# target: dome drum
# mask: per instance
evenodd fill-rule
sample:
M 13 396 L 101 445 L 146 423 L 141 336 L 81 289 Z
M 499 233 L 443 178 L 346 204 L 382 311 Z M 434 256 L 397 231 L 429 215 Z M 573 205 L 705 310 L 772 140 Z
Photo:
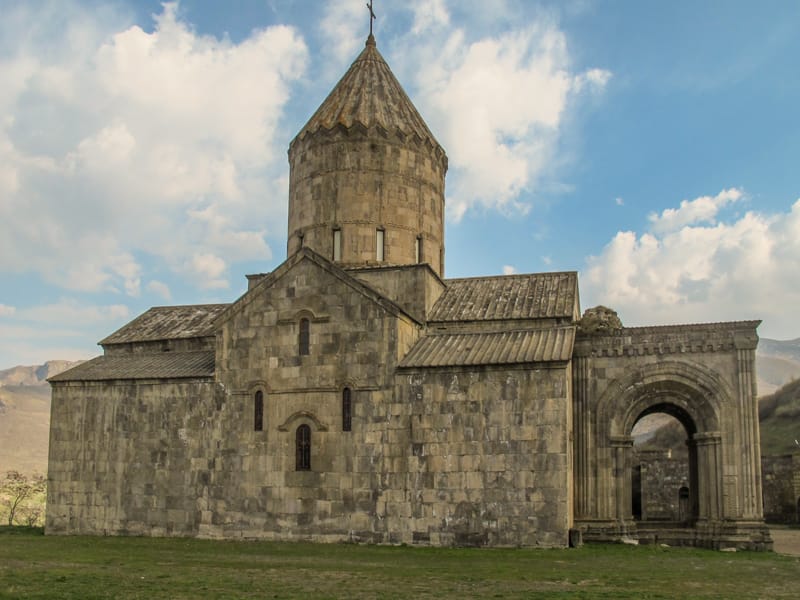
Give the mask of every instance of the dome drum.
M 444 185 L 447 158 L 425 145 L 405 145 L 397 140 L 376 135 L 375 128 L 361 128 L 346 135 L 309 135 L 293 144 L 289 156 L 291 170 L 288 249 L 290 256 L 304 245 L 345 265 L 427 263 L 442 276 L 443 247 Z M 383 252 L 379 248 L 379 231 L 383 231 Z

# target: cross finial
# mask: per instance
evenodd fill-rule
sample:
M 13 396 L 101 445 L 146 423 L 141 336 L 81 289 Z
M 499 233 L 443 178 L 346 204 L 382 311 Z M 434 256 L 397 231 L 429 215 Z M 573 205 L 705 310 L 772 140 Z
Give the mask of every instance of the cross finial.
M 370 0 L 366 5 L 370 12 L 370 30 L 369 34 L 371 38 L 373 34 L 373 23 L 376 18 L 376 16 L 373 9 L 373 0 Z

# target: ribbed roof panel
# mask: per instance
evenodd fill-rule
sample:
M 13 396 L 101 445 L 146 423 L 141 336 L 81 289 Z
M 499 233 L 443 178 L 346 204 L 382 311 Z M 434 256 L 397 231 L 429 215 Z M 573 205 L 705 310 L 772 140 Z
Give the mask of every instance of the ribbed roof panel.
M 426 367 L 467 366 L 501 364 L 539 363 L 568 361 L 572 355 L 575 333 L 574 326 L 533 330 L 480 333 L 433 334 L 420 339 L 401 362 L 400 367 Z
M 214 304 L 212 305 L 195 305 L 152 308 L 101 341 L 100 344 L 113 344 L 199 337 L 211 336 L 215 334 L 213 326 L 214 321 L 229 304 Z
M 458 279 L 445 279 L 446 289 L 433 308 L 428 320 L 434 322 L 506 319 L 573 318 L 577 294 L 577 272 L 562 272 Z
M 215 370 L 215 354 L 212 350 L 201 352 L 169 352 L 154 354 L 121 354 L 100 356 L 79 365 L 49 379 L 50 382 L 87 381 L 95 381 L 129 379 L 157 379 L 213 377 Z

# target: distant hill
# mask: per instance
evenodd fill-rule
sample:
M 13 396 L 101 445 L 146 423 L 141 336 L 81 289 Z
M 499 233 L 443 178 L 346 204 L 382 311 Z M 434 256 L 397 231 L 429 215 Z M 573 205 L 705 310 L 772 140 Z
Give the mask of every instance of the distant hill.
M 20 366 L 0 371 L 0 473 L 10 470 L 17 470 L 27 473 L 46 473 L 49 433 L 50 407 L 50 387 L 45 378 L 61 372 L 78 363 L 58 360 L 35 366 Z
M 792 340 L 780 341 L 767 338 L 762 338 L 759 342 L 756 361 L 758 392 L 760 397 L 771 393 L 794 379 L 800 378 L 800 338 Z
M 776 455 L 790 453 L 800 449 L 799 443 L 800 439 L 800 378 L 787 384 L 772 394 L 761 398 L 759 406 L 759 418 L 761 426 L 761 441 L 762 455 Z

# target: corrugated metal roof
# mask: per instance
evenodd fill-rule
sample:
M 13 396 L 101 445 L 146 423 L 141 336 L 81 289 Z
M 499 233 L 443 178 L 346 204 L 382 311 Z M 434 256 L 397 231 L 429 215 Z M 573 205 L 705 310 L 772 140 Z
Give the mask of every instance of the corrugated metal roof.
M 504 319 L 556 318 L 561 317 L 572 318 L 577 295 L 577 272 L 561 272 L 457 279 L 444 280 L 447 288 L 434 306 L 428 321 L 462 321 Z
M 400 367 L 427 367 L 535 363 L 561 361 L 566 361 L 571 358 L 575 334 L 575 327 L 561 327 L 534 330 L 475 333 L 435 334 L 421 338 L 401 362 Z
M 79 365 L 49 379 L 50 382 L 82 381 L 96 381 L 122 379 L 150 379 L 212 377 L 215 371 L 215 354 L 212 350 L 201 352 L 167 352 L 155 354 L 121 354 L 100 356 Z
M 339 125 L 349 128 L 357 124 L 367 127 L 378 126 L 393 133 L 398 131 L 406 136 L 414 136 L 435 147 L 440 146 L 376 47 L 374 39 L 370 36 L 365 48 L 310 119 L 297 135 L 296 139 L 302 139 L 305 135 L 322 129 L 329 130 Z
M 101 341 L 100 344 L 112 344 L 212 336 L 215 332 L 213 325 L 214 321 L 229 304 L 213 304 L 211 305 L 195 305 L 164 307 L 155 307 L 150 309 Z

